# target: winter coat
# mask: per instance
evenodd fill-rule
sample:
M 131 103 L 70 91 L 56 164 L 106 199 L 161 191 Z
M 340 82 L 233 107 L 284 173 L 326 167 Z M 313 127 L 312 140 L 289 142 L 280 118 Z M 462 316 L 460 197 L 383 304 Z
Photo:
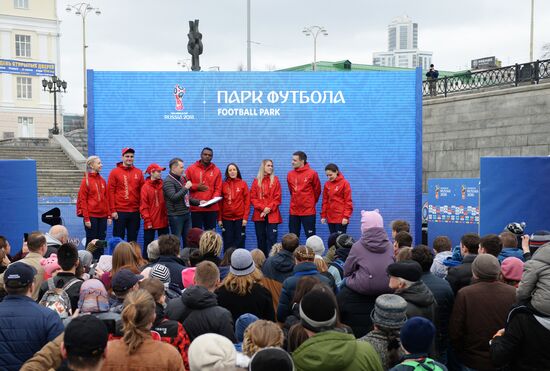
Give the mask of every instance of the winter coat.
M 319 273 L 314 263 L 312 262 L 303 262 L 295 266 L 293 270 L 293 275 L 287 278 L 283 283 L 281 294 L 279 300 L 277 311 L 277 320 L 284 323 L 287 316 L 291 314 L 292 308 L 292 301 L 299 279 L 305 276 L 313 276 L 319 279 L 320 282 L 325 284 L 330 287 L 331 283 L 327 277 Z
M 447 274 L 446 279 L 450 284 L 453 291 L 456 295 L 459 290 L 464 287 L 470 285 L 472 278 L 472 264 L 478 254 L 469 254 L 465 256 L 464 255 L 462 264 L 455 267 L 450 267 Z
M 190 339 L 182 324 L 174 320 L 170 320 L 166 318 L 163 306 L 156 302 L 156 317 L 151 330 L 157 332 L 160 336 L 162 341 L 170 344 L 176 347 L 182 358 L 186 370 L 189 370 L 188 353 L 188 349 L 190 345 Z
M 372 346 L 367 342 L 361 341 L 357 341 L 353 335 L 335 331 L 328 331 L 315 334 L 297 348 L 292 355 L 294 362 L 297 371 L 375 371 L 379 371 L 383 370 L 380 358 Z
M 80 289 L 82 285 L 83 281 L 79 279 L 73 273 L 67 272 L 59 272 L 53 279 L 54 286 L 57 288 L 61 288 L 71 281 L 72 279 L 76 278 L 79 281 L 71 285 L 66 291 L 71 303 L 71 309 L 73 313 L 78 307 L 79 298 L 80 294 Z M 43 296 L 48 290 L 48 282 L 46 281 L 42 283 L 38 296 L 39 300 L 41 300 Z
M 135 370 L 166 370 L 183 371 L 185 370 L 182 358 L 175 347 L 169 344 L 149 338 L 148 337 L 139 347 L 135 353 L 128 355 L 128 348 L 122 339 L 109 341 L 108 346 L 108 354 L 102 367 L 102 371 L 117 371 L 130 369 Z
M 0 369 L 5 370 L 19 370 L 22 364 L 29 359 L 45 345 L 54 339 L 65 330 L 61 320 L 57 313 L 34 302 L 32 298 L 20 295 L 7 295 L 0 304 L 0 332 L 2 341 L 0 341 Z
M 515 288 L 501 282 L 476 280 L 472 284 L 461 289 L 456 296 L 451 318 L 449 330 L 451 344 L 460 361 L 467 367 L 482 370 L 494 369 L 490 358 L 489 349 L 489 341 L 497 331 L 504 327 L 508 313 L 515 302 Z
M 454 294 L 448 282 L 444 279 L 437 277 L 429 272 L 424 272 L 421 279 L 432 293 L 435 299 L 437 306 L 437 315 L 435 325 L 437 329 L 435 342 L 437 354 L 440 354 L 447 349 L 448 341 L 448 330 L 450 318 L 454 303 Z
M 435 255 L 430 271 L 436 276 L 443 279 L 447 277 L 448 271 L 448 267 L 443 263 L 448 259 L 452 259 L 452 252 L 450 251 L 444 251 Z
M 163 184 L 162 180 L 151 180 L 151 178 L 147 178 L 141 189 L 140 200 L 140 212 L 143 222 L 144 229 L 159 229 L 168 227 L 168 216 L 163 191 Z
M 342 219 L 346 218 L 348 221 L 351 217 L 353 210 L 352 194 L 349 182 L 345 179 L 341 173 L 339 173 L 334 181 L 327 181 L 324 185 L 322 203 L 321 219 L 322 218 L 326 219 L 328 223 L 342 224 Z
M 215 333 L 226 337 L 234 343 L 236 342 L 233 326 L 233 319 L 231 313 L 226 309 L 218 305 L 217 299 L 216 295 L 205 288 L 201 286 L 191 286 L 184 291 L 181 298 L 174 299 L 168 302 L 166 310 L 166 315 L 169 319 L 177 321 L 181 323 L 187 332 L 191 341 L 202 334 L 209 333 Z
M 393 247 L 388 238 L 386 231 L 382 228 L 370 228 L 364 232 L 360 240 L 354 243 L 344 265 L 344 274 L 346 278 L 346 286 L 363 295 L 378 295 L 390 292 L 389 286 L 389 277 L 387 273 L 387 267 L 394 262 L 393 253 Z
M 536 316 L 529 310 L 523 306 L 514 309 L 510 312 L 505 330 L 504 335 L 493 338 L 490 347 L 491 358 L 495 367 L 503 367 L 507 366 L 512 370 L 526 370 L 524 371 L 550 370 L 550 354 L 548 351 L 548 344 L 550 344 L 550 317 L 544 317 Z
M 550 316 L 550 284 L 550 244 L 545 244 L 537 250 L 530 260 L 525 263 L 522 279 L 517 290 L 517 300 L 521 302 L 530 300 L 532 306 L 538 311 L 545 315 Z
M 219 305 L 227 309 L 231 312 L 234 322 L 243 314 L 248 313 L 256 315 L 259 319 L 263 319 L 271 321 L 275 321 L 275 316 L 272 301 L 272 297 L 270 291 L 258 283 L 255 283 L 252 288 L 251 292 L 243 296 L 241 296 L 226 289 L 226 287 L 222 285 L 216 291 Z
M 340 310 L 340 318 L 341 322 L 351 327 L 354 334 L 357 338 L 362 337 L 372 330 L 373 326 L 371 317 L 371 313 L 374 308 L 375 302 L 377 295 L 363 295 L 356 292 L 344 285 L 337 296 L 338 305 Z
M 177 216 L 189 214 L 189 208 L 190 204 L 197 206 L 200 204 L 200 200 L 189 198 L 189 190 L 184 187 L 184 180 L 171 173 L 163 180 L 163 190 L 168 216 Z
M 161 255 L 155 264 L 160 264 L 165 266 L 169 269 L 170 273 L 170 277 L 171 283 L 176 284 L 179 290 L 183 290 L 182 271 L 186 268 L 185 264 L 182 259 L 176 256 L 166 255 Z
M 261 183 L 261 188 L 256 178 L 252 183 L 250 194 L 250 200 L 253 207 L 253 212 L 252 221 L 264 221 L 264 218 L 261 218 L 261 214 L 266 207 L 270 208 L 270 212 L 267 216 L 269 224 L 281 224 L 282 219 L 279 207 L 281 203 L 282 195 L 281 186 L 278 177 L 275 176 L 272 184 L 269 175 L 265 175 Z
M 215 197 L 221 196 L 222 176 L 220 170 L 215 164 L 211 163 L 206 167 L 199 161 L 198 161 L 188 167 L 186 171 L 186 178 L 190 180 L 193 184 L 190 190 L 190 196 L 195 199 L 207 201 Z M 191 204 L 191 212 L 204 212 L 219 211 L 219 202 L 210 206 L 202 208 Z M 204 191 L 198 191 L 197 187 L 201 182 L 209 188 Z
M 342 280 L 344 276 L 344 265 L 351 250 L 351 248 L 338 247 L 340 248 L 335 249 L 334 259 L 330 263 L 326 262 L 329 266 L 328 271 L 334 278 L 336 286 L 340 287 Z
M 268 258 L 264 263 L 262 268 L 262 272 L 266 278 L 272 279 L 280 282 L 284 282 L 286 278 L 292 276 L 295 263 L 295 259 L 292 253 L 284 249 L 275 255 Z
M 129 167 L 124 166 L 122 162 L 119 162 L 115 168 L 111 172 L 108 179 L 108 192 L 109 208 L 111 212 L 134 212 L 139 211 L 140 203 L 140 192 L 144 182 L 143 174 L 140 169 L 133 166 Z
M 509 257 L 515 257 L 521 260 L 521 261 L 525 261 L 523 250 L 520 248 L 503 248 L 498 256 L 499 263 L 503 264 L 502 263 L 505 258 Z
M 407 307 L 406 314 L 407 318 L 418 316 L 423 317 L 429 320 L 436 325 L 437 304 L 433 295 L 429 288 L 421 281 L 414 282 L 410 287 L 405 289 L 396 291 L 395 294 L 400 296 L 407 301 Z
M 84 218 L 84 222 L 90 222 L 90 217 L 99 218 L 111 218 L 111 212 L 109 208 L 109 204 L 107 188 L 107 184 L 103 177 L 98 173 L 92 172 L 87 174 L 87 176 L 82 179 L 77 198 L 77 216 L 80 216 Z
M 421 370 L 431 370 L 436 369 L 434 366 L 439 367 L 438 369 L 444 371 L 448 370 L 446 366 L 438 362 L 431 358 L 428 358 L 427 352 L 422 354 L 409 354 L 404 356 L 402 362 L 389 370 L 390 371 L 415 371 L 419 365 Z M 405 362 L 416 362 L 420 364 L 411 365 L 405 364 Z
M 250 213 L 250 196 L 248 186 L 244 180 L 236 178 L 238 179 L 227 179 L 222 184 L 222 196 L 223 198 L 219 203 L 218 221 L 226 220 L 247 220 Z
M 384 370 L 386 370 L 396 365 L 390 363 L 388 345 L 389 344 L 388 335 L 382 331 L 375 329 L 359 339 L 359 341 L 365 341 L 371 344 L 381 359 Z M 395 338 L 397 344 L 400 344 L 400 333 L 398 329 L 392 333 Z M 397 351 L 399 359 L 404 356 L 404 352 L 401 346 L 399 346 L 396 351 Z
M 63 341 L 64 333 L 61 334 L 45 345 L 28 360 L 23 365 L 19 371 L 40 371 L 53 369 L 56 370 L 61 366 L 63 359 L 60 349 L 61 344 Z
M 287 176 L 287 182 L 291 198 L 290 203 L 290 215 L 302 216 L 315 215 L 316 213 L 316 205 L 321 193 L 321 186 L 319 177 L 316 171 L 310 168 L 309 164 L 305 164 L 303 167 L 290 171 Z

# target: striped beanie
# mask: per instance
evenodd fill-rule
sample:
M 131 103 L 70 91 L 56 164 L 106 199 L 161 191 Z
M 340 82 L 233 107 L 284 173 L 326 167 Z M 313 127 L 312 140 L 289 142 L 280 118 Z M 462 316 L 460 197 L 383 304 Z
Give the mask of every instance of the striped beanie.
M 151 268 L 150 277 L 158 278 L 165 285 L 170 283 L 171 282 L 171 278 L 169 269 L 165 266 L 161 264 L 156 264 Z
M 534 233 L 530 236 L 529 245 L 529 249 L 532 255 L 536 252 L 538 248 L 547 243 L 550 242 L 550 231 L 545 230 L 541 230 Z

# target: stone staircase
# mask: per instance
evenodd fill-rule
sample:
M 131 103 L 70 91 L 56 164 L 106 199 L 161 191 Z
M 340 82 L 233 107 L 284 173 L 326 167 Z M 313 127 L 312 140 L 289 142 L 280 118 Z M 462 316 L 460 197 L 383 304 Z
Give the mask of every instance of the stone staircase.
M 76 197 L 83 174 L 67 156 L 59 145 L 49 139 L 35 138 L 16 138 L 18 139 L 0 140 L 0 159 L 32 159 L 36 160 L 37 171 L 38 191 L 39 197 L 48 196 L 67 196 Z

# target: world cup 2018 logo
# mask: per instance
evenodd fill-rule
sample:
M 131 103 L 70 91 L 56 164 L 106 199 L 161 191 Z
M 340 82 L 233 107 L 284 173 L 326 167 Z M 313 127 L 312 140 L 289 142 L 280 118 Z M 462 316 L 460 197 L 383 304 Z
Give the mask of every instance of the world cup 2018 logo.
M 177 85 L 176 85 L 174 89 L 174 95 L 176 102 L 175 108 L 177 111 L 181 111 L 184 109 L 183 100 L 183 96 L 185 95 L 186 89 Z

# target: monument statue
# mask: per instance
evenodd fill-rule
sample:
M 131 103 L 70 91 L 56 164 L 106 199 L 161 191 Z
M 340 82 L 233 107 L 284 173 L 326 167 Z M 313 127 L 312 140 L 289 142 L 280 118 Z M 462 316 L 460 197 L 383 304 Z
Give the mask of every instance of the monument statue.
M 198 30 L 199 20 L 195 20 L 193 21 L 189 21 L 189 28 L 188 39 L 189 39 L 187 47 L 189 53 L 192 57 L 192 64 L 191 71 L 200 71 L 201 68 L 199 64 L 199 56 L 203 53 L 202 34 Z

